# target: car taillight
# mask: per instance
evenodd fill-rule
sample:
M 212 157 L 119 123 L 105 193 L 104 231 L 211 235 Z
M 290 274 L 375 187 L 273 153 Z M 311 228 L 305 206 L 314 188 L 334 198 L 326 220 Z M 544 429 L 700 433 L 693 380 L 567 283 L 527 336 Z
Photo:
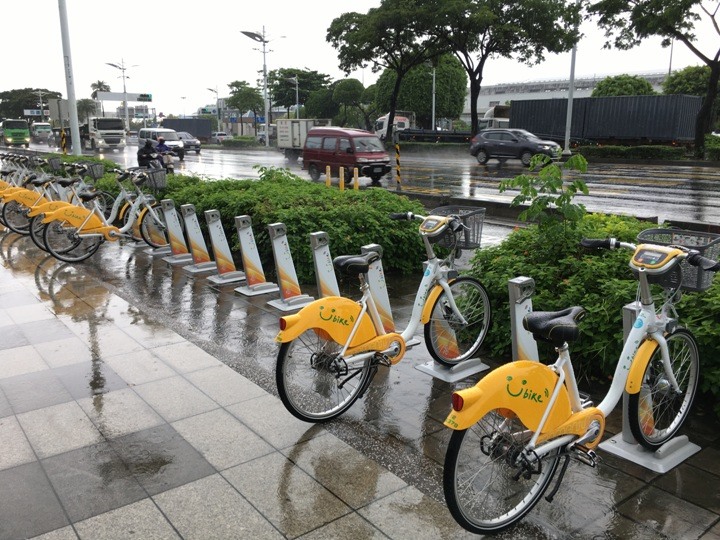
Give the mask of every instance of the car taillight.
M 464 405 L 464 401 L 461 395 L 457 393 L 453 393 L 452 396 L 452 407 L 456 412 L 460 412 L 462 409 Z

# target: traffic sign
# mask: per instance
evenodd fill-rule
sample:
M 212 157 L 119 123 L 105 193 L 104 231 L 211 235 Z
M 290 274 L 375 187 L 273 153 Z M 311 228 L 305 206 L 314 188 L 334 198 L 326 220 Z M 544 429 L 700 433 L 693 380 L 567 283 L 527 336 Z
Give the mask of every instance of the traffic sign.
M 147 94 L 140 93 L 142 94 L 138 94 L 137 102 L 152 102 L 152 94 Z

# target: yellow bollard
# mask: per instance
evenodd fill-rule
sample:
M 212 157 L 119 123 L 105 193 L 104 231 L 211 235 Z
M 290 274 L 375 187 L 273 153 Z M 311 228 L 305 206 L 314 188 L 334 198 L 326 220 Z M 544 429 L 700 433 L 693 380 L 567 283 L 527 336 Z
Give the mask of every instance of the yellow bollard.
M 359 171 L 357 167 L 356 166 L 353 170 L 354 186 L 354 190 L 359 190 Z
M 396 175 L 397 189 L 400 190 L 401 181 L 401 177 L 400 154 L 400 145 L 396 142 L 395 146 L 396 160 Z
M 327 188 L 331 186 L 331 168 L 328 164 L 328 166 L 326 166 L 326 181 L 325 183 Z
M 345 168 L 340 166 L 339 171 L 339 187 L 340 191 L 344 191 L 345 187 L 345 181 L 344 177 L 345 173 Z

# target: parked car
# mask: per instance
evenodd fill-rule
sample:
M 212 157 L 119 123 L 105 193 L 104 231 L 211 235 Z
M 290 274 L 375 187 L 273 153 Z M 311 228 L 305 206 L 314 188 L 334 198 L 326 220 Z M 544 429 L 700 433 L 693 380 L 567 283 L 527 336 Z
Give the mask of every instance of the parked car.
M 512 158 L 521 160 L 524 165 L 529 165 L 532 156 L 536 154 L 546 154 L 554 160 L 559 160 L 562 152 L 560 145 L 553 141 L 543 140 L 528 131 L 521 129 L 488 128 L 480 131 L 471 141 L 470 152 L 480 164 L 485 164 L 490 159 L 495 158 L 501 161 Z
M 221 144 L 223 140 L 230 138 L 231 138 L 226 132 L 222 132 L 221 131 L 217 132 L 212 132 L 208 142 L 211 144 Z
M 183 143 L 185 150 L 185 152 L 189 152 L 190 150 L 194 150 L 196 154 L 199 154 L 201 150 L 201 141 L 191 134 L 187 132 L 178 132 L 177 134 L 179 138 Z

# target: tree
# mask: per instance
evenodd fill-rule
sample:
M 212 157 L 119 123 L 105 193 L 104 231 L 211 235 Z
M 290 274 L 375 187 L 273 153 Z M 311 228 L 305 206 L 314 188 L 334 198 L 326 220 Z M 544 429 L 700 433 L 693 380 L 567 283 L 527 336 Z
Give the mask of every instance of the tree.
M 339 67 L 347 73 L 370 64 L 373 72 L 388 69 L 395 72 L 396 78 L 390 100 L 387 138 L 391 139 L 392 127 L 399 93 L 405 75 L 413 68 L 437 56 L 440 52 L 437 47 L 438 41 L 428 34 L 434 14 L 423 6 L 422 1 L 392 0 L 382 0 L 380 7 L 370 9 L 366 15 L 353 12 L 344 14 L 333 20 L 328 30 L 326 39 L 338 51 Z
M 702 0 L 631 0 L 623 2 L 616 0 L 600 0 L 588 6 L 588 12 L 599 17 L 598 25 L 605 30 L 608 40 L 605 46 L 626 50 L 636 46 L 648 37 L 655 36 L 662 38 L 661 45 L 665 48 L 675 41 L 682 43 L 687 47 L 706 65 L 711 69 L 704 101 L 696 119 L 695 140 L 695 154 L 702 157 L 704 151 L 704 135 L 712 130 L 714 103 L 717 97 L 720 78 L 720 48 L 716 43 L 706 54 L 699 49 L 696 43 L 695 25 L 700 22 L 711 25 L 719 34 L 718 11 L 720 4 L 713 2 L 708 8 Z
M 63 96 L 60 92 L 56 92 L 45 89 L 24 88 L 0 92 L 0 117 L 5 118 L 21 118 L 25 116 L 24 111 L 28 109 L 36 110 L 40 108 L 40 100 L 42 95 L 42 100 L 45 106 L 50 99 L 59 99 Z
M 234 81 L 228 84 L 230 91 L 230 96 L 227 100 L 227 104 L 232 108 L 237 109 L 240 113 L 241 117 L 248 111 L 252 111 L 255 118 L 264 114 L 264 105 L 261 91 L 255 88 L 250 87 L 248 83 L 244 81 Z M 241 121 L 241 136 L 242 134 L 243 124 Z
M 338 104 L 333 100 L 334 84 L 329 87 L 312 92 L 308 97 L 305 103 L 305 111 L 309 118 L 334 118 L 338 115 L 340 108 Z
M 296 106 L 296 90 L 295 77 L 297 77 L 298 84 L 297 87 L 298 92 L 297 99 L 301 105 L 304 104 L 308 97 L 311 93 L 322 88 L 327 88 L 330 84 L 330 76 L 316 71 L 283 68 L 271 71 L 268 76 L 268 85 L 274 104 L 286 107 L 289 115 L 290 108 Z
M 370 124 L 371 120 L 366 111 L 366 107 L 362 100 L 365 93 L 365 88 L 359 80 L 353 78 L 349 78 L 338 82 L 335 86 L 333 93 L 333 99 L 339 106 L 343 108 L 343 118 L 338 124 L 342 126 L 347 125 L 352 122 L 350 119 L 349 109 L 351 108 L 353 120 L 359 115 L 362 119 L 363 128 Z
M 435 117 L 453 119 L 458 118 L 464 108 L 468 78 L 461 63 L 452 54 L 446 54 L 439 57 L 435 63 Z M 397 102 L 398 109 L 414 112 L 418 125 L 432 129 L 432 100 L 433 96 L 432 79 L 433 66 L 429 62 L 411 69 L 406 76 L 405 82 L 400 91 Z M 394 72 L 386 70 L 381 76 L 377 84 L 376 99 L 377 108 L 381 111 L 387 110 L 389 106 L 390 96 L 395 80 Z
M 97 103 L 94 99 L 84 98 L 76 101 L 78 119 L 80 123 L 87 122 L 88 118 L 96 114 L 97 110 Z
M 663 83 L 663 92 L 666 94 L 678 94 L 703 96 L 707 93 L 707 89 L 710 76 L 710 68 L 705 65 L 703 66 L 689 66 L 681 70 L 672 72 Z
M 591 97 L 625 96 L 652 95 L 656 94 L 651 85 L 645 78 L 623 74 L 621 75 L 607 77 L 599 82 L 593 90 Z
M 545 52 L 558 53 L 570 50 L 579 38 L 580 3 L 573 0 L 534 0 L 530 2 L 519 2 L 515 0 L 420 0 L 425 12 L 432 12 L 434 24 L 431 31 L 435 38 L 458 57 L 468 76 L 470 87 L 471 131 L 474 135 L 479 129 L 477 106 L 486 61 L 494 57 L 516 58 L 520 62 L 531 65 L 543 62 Z
M 98 92 L 110 92 L 110 87 L 105 81 L 98 80 L 90 85 L 92 90 L 91 97 L 93 99 L 97 99 Z

